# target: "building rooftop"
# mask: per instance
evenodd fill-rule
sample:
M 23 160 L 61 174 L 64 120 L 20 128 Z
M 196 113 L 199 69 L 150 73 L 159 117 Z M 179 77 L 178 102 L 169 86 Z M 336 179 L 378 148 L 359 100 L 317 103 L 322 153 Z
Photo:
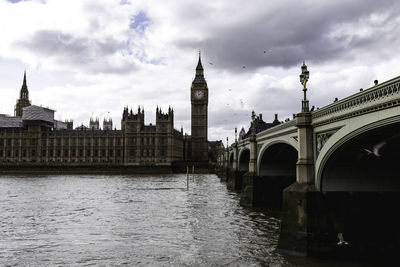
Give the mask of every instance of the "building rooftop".
M 19 128 L 23 126 L 22 119 L 23 118 L 17 117 L 13 117 L 2 114 L 0 114 L 0 128 Z
M 27 121 L 44 121 L 52 123 L 54 123 L 54 110 L 34 105 L 30 105 L 32 106 L 24 107 L 23 110 L 22 120 Z

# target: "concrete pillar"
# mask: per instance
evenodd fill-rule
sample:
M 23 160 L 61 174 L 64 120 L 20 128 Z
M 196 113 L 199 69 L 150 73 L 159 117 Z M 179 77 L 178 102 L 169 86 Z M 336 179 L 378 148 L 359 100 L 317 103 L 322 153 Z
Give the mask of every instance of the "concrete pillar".
M 227 147 L 224 160 L 223 169 L 222 173 L 220 178 L 221 182 L 226 182 L 229 176 L 229 148 Z
M 233 151 L 233 168 L 231 168 L 235 171 L 237 171 L 239 169 L 238 162 L 238 148 L 237 143 L 235 143 L 232 145 Z
M 249 139 L 250 143 L 250 152 L 249 169 L 249 173 L 253 173 L 255 176 L 257 173 L 257 150 L 256 137 L 255 135 L 251 135 Z
M 313 137 L 313 131 L 311 123 L 312 122 L 311 113 L 309 112 L 304 112 L 300 113 L 296 116 L 296 123 L 298 130 L 298 140 L 299 144 L 298 159 L 296 170 L 297 183 L 315 184 L 314 174 Z
M 229 168 L 229 148 L 227 148 L 226 151 L 225 164 L 225 168 Z
M 246 206 L 253 206 L 254 204 L 254 195 L 255 189 L 254 184 L 257 179 L 257 150 L 256 137 L 253 133 L 253 135 L 251 135 L 249 139 L 250 143 L 250 153 L 249 168 L 249 172 L 243 175 L 242 180 L 242 189 L 240 201 L 241 205 Z

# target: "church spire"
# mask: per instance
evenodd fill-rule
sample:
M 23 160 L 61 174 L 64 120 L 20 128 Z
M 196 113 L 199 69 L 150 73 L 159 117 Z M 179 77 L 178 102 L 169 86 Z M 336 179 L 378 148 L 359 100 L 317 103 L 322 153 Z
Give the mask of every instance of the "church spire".
M 27 94 L 29 94 L 26 80 L 26 69 L 24 72 L 23 84 L 20 91 L 20 99 L 27 99 L 27 100 L 29 99 L 29 95 Z
M 26 80 L 26 69 L 24 72 L 23 87 L 27 87 Z
M 24 74 L 23 83 L 20 92 L 20 96 L 15 107 L 15 111 L 14 112 L 15 116 L 22 117 L 23 109 L 23 108 L 31 105 L 29 99 L 29 93 L 26 80 L 26 71 L 25 69 Z

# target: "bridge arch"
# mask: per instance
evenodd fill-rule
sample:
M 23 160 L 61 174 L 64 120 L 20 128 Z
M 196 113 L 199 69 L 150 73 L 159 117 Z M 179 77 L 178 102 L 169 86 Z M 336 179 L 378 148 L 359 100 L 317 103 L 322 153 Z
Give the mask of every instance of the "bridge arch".
M 250 149 L 248 148 L 244 148 L 239 151 L 238 161 L 239 163 L 239 171 L 249 172 L 250 153 Z
M 331 191 L 340 192 L 375 192 L 400 191 L 400 180 L 398 179 L 398 169 L 396 166 L 400 149 L 400 116 L 388 118 L 383 120 L 379 120 L 349 132 L 347 127 L 343 127 L 336 132 L 326 143 L 322 149 L 316 161 L 316 185 L 319 190 L 327 192 Z M 374 151 L 373 146 L 381 146 L 376 156 L 368 151 Z
M 229 153 L 229 164 L 228 166 L 231 170 L 233 168 L 234 154 L 234 152 L 233 151 Z
M 283 174 L 284 173 L 288 174 L 290 173 L 295 175 L 295 171 L 298 154 L 297 148 L 290 143 L 286 141 L 282 140 L 277 140 L 267 144 L 263 146 L 258 155 L 257 164 L 257 170 L 258 176 L 264 176 L 269 175 L 273 173 L 277 174 L 279 173 Z M 289 169 L 291 171 L 285 171 Z M 270 169 L 271 167 L 275 170 Z
M 271 149 L 272 146 L 280 145 L 281 146 L 287 147 L 288 150 L 290 146 L 292 148 L 296 151 L 296 159 L 297 157 L 298 150 L 297 145 L 297 143 L 293 141 L 289 140 L 273 140 L 273 141 L 266 143 L 263 144 L 260 150 L 257 155 L 257 174 L 258 176 L 262 176 L 263 175 L 262 170 L 262 163 L 263 157 L 268 150 Z
M 283 194 L 283 189 L 296 182 L 296 166 L 298 155 L 297 148 L 288 142 L 280 140 L 276 140 L 264 145 L 258 156 L 257 164 L 258 180 L 254 184 L 256 192 L 255 197 L 256 201 L 261 206 L 280 208 L 282 204 Z

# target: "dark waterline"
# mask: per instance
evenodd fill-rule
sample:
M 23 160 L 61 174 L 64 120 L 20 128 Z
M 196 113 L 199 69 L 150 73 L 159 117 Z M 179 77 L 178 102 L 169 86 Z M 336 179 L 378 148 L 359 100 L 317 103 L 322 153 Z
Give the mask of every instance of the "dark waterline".
M 196 175 L 187 192 L 185 175 L 131 176 L 75 176 L 0 176 L 0 265 L 21 266 L 63 266 L 67 265 L 82 266 L 92 265 L 97 266 L 295 266 L 337 266 L 337 262 L 298 258 L 288 258 L 274 252 L 279 234 L 279 216 L 268 212 L 247 209 L 240 206 L 238 194 L 228 191 L 215 175 Z M 360 266 L 356 264 L 341 262 L 341 266 Z

